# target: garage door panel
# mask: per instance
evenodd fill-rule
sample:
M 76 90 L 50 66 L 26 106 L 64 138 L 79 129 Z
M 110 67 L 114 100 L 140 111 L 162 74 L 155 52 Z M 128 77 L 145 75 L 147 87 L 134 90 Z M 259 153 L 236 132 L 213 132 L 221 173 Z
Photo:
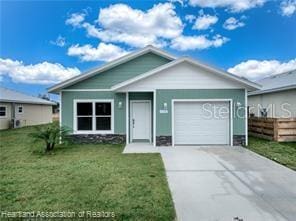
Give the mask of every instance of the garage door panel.
M 229 120 L 229 102 L 174 102 L 174 140 L 176 145 L 184 145 L 188 144 L 191 145 L 198 144 L 196 145 L 225 144 L 229 144 L 229 131 L 230 125 Z

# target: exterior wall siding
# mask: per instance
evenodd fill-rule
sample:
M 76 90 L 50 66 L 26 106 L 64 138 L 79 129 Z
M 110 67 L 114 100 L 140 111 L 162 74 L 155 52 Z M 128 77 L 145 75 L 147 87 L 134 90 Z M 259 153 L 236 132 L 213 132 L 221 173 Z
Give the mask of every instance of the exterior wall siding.
M 242 108 L 245 102 L 245 89 L 197 89 L 187 90 L 156 90 L 156 136 L 172 136 L 172 124 L 171 120 L 172 118 L 171 107 L 171 103 L 172 99 L 232 99 L 235 105 L 238 101 L 242 104 Z M 245 135 L 245 117 L 244 107 L 239 110 L 234 104 L 233 111 L 233 135 Z M 165 113 L 160 113 L 160 110 L 163 109 L 163 104 L 167 102 L 168 113 L 164 114 Z M 235 114 L 237 110 L 239 114 L 243 118 L 238 118 Z
M 48 105 L 32 104 L 20 104 L 16 103 L 15 106 L 16 110 L 15 114 L 15 118 L 20 120 L 21 122 L 21 126 L 26 126 L 44 124 L 51 123 L 52 121 L 53 115 L 52 110 L 52 106 Z M 22 106 L 23 108 L 23 113 L 19 114 L 17 111 L 18 106 Z
M 169 142 L 172 136 L 171 107 L 171 103 L 172 99 L 232 99 L 234 104 L 238 102 L 244 105 L 245 93 L 244 89 L 194 89 L 190 90 L 156 90 L 156 137 L 163 138 L 159 140 L 159 144 Z M 62 125 L 67 127 L 73 130 L 73 103 L 74 99 L 114 99 L 114 135 L 122 134 L 120 135 L 126 134 L 126 93 L 102 92 L 97 92 L 93 91 L 87 92 L 82 92 L 64 91 L 62 94 Z M 237 106 L 233 104 L 233 137 L 242 137 L 245 133 L 245 119 L 244 108 L 238 111 Z M 129 100 L 153 100 L 153 94 L 150 92 L 137 93 L 129 92 Z M 168 114 L 160 113 L 160 110 L 163 109 L 163 103 L 167 103 L 168 107 Z M 122 108 L 118 108 L 118 102 L 122 102 Z M 243 117 L 239 118 L 234 114 L 237 112 Z
M 62 110 L 61 114 L 62 120 L 62 125 L 65 126 L 71 130 L 73 130 L 73 124 L 74 116 L 73 103 L 74 99 L 114 99 L 114 133 L 117 134 L 126 134 L 126 102 L 125 93 L 103 92 L 97 92 L 93 91 L 85 92 L 63 91 L 62 94 Z M 120 101 L 123 104 L 121 108 L 118 108 L 118 104 Z
M 114 85 L 122 82 L 153 69 L 167 63 L 171 61 L 161 56 L 149 53 L 144 55 L 106 71 L 76 84 L 64 89 L 108 89 Z
M 205 68 L 198 67 L 187 62 L 184 62 L 179 64 L 161 71 L 156 74 L 143 79 L 138 81 L 119 89 L 121 91 L 145 91 L 161 89 L 237 89 L 244 88 L 240 83 L 230 80 L 211 72 L 204 69 Z
M 268 109 L 267 116 L 270 117 L 280 118 L 283 117 L 296 117 L 296 89 L 292 89 L 292 90 L 263 94 L 251 96 L 248 97 L 248 105 L 250 108 L 250 113 L 252 113 L 256 116 L 260 117 L 260 108 L 258 107 L 266 108 Z M 285 109 L 285 111 L 282 107 L 282 104 Z M 291 114 L 287 113 L 288 110 Z
M 50 123 L 52 122 L 53 115 L 52 112 L 52 106 L 50 105 L 33 104 L 29 104 L 15 103 L 13 107 L 12 103 L 0 103 L 0 105 L 5 105 L 7 108 L 7 116 L 4 118 L 0 118 L 0 129 L 8 129 L 10 126 L 11 120 L 13 116 L 12 115 L 12 108 L 15 108 L 15 115 L 14 117 L 19 120 L 20 120 L 21 124 L 21 126 L 27 126 L 43 124 Z M 16 109 L 20 106 L 24 107 L 23 108 L 23 113 L 18 113 Z

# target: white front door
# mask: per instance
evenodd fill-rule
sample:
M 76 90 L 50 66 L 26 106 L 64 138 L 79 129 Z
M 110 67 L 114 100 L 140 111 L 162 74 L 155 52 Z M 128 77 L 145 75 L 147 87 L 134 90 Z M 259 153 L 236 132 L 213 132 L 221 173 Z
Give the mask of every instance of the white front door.
M 131 101 L 131 115 L 130 119 L 131 135 L 131 140 L 134 141 L 142 141 L 147 140 L 151 141 L 151 102 L 149 101 Z

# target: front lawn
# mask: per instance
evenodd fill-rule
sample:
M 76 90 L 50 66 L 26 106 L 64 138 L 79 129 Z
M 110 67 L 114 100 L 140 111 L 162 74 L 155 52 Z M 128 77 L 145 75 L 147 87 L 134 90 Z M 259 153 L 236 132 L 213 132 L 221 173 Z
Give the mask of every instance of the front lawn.
M 163 164 L 159 154 L 132 154 L 122 155 L 123 145 L 72 145 L 58 148 L 51 154 L 40 154 L 40 148 L 43 144 L 34 142 L 28 135 L 32 131 L 33 127 L 9 130 L 0 132 L 0 146 L 1 156 L 0 169 L 1 173 L 0 182 L 0 204 L 1 211 L 41 211 L 45 212 L 62 211 L 72 211 L 76 213 L 82 211 L 103 212 L 114 212 L 116 220 L 173 220 L 175 216 L 174 208 L 166 178 Z
M 253 137 L 249 137 L 249 144 L 247 148 L 257 153 L 277 162 L 290 168 L 294 170 L 296 170 L 296 142 L 281 143 L 273 141 L 270 141 L 258 138 Z

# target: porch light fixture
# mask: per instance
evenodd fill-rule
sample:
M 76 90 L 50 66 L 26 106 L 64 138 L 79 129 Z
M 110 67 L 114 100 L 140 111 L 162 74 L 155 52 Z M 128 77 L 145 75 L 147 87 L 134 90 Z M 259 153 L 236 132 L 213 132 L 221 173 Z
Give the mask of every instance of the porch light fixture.
M 118 104 L 118 108 L 121 109 L 123 105 L 121 101 L 119 101 Z
M 167 103 L 165 103 L 167 102 L 163 103 L 163 109 L 166 110 L 167 110 Z

